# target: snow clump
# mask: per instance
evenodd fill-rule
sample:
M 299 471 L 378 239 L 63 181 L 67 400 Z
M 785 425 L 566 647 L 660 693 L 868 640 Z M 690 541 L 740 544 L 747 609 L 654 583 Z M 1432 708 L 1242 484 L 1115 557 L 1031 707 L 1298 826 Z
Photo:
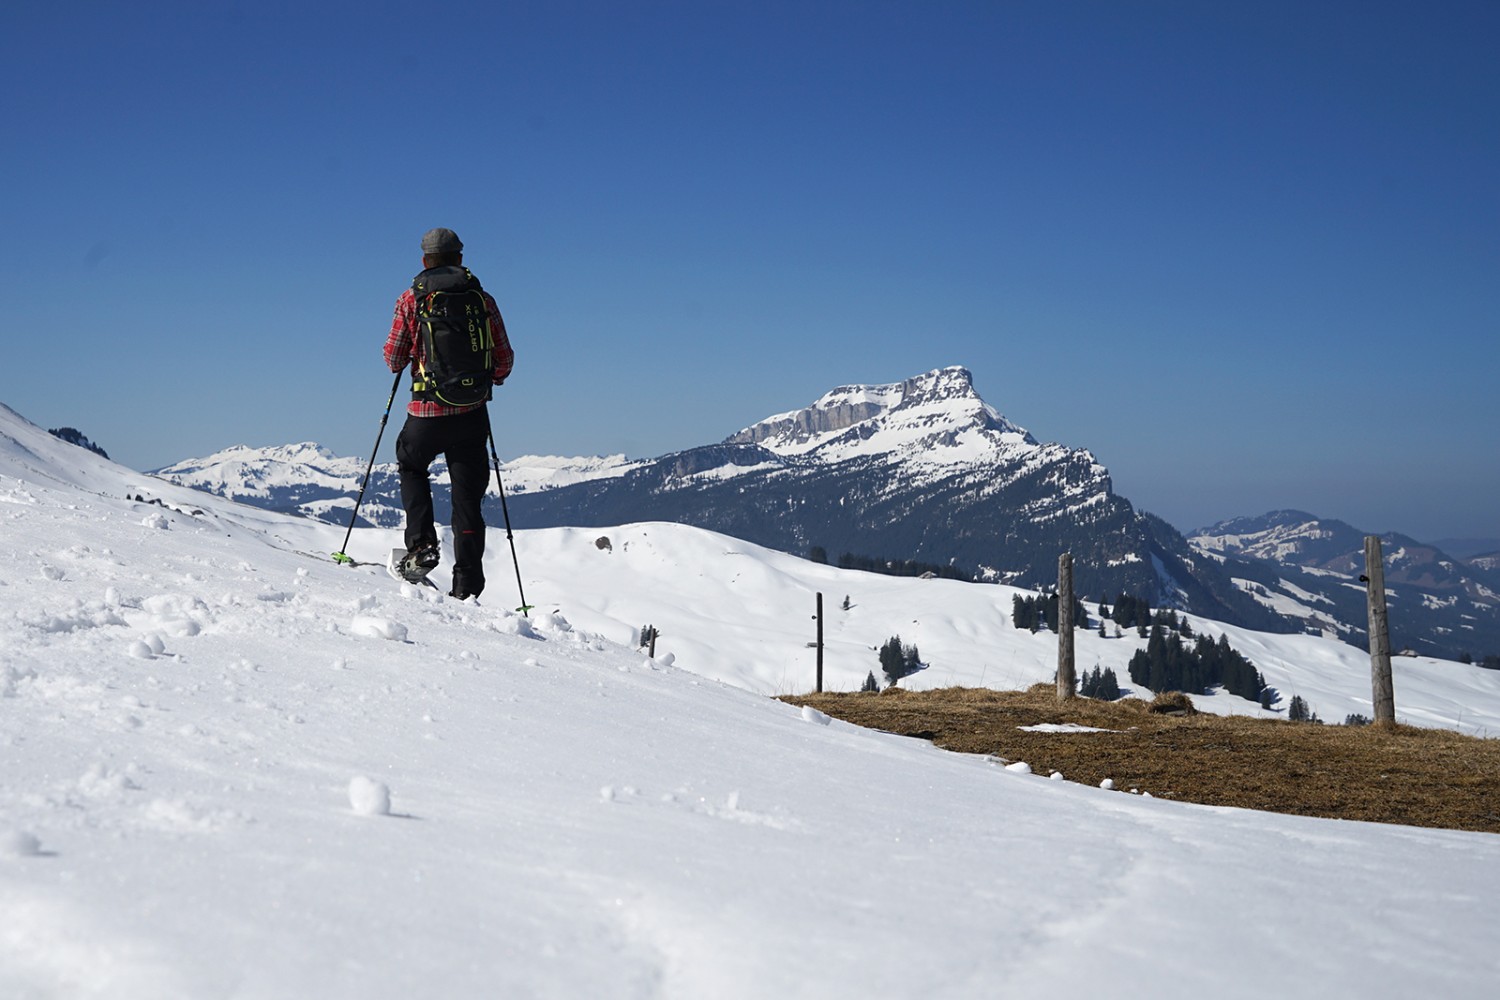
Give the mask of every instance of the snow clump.
M 349 782 L 348 795 L 351 807 L 359 815 L 369 816 L 388 815 L 390 811 L 390 792 L 387 785 L 364 776 L 356 776 Z
M 403 642 L 407 641 L 407 630 L 404 625 L 393 620 L 380 617 L 360 615 L 353 618 L 350 629 L 352 635 Z
M 824 713 L 810 706 L 803 706 L 801 710 L 801 718 L 805 721 L 825 726 L 829 725 L 831 721 L 831 717 Z

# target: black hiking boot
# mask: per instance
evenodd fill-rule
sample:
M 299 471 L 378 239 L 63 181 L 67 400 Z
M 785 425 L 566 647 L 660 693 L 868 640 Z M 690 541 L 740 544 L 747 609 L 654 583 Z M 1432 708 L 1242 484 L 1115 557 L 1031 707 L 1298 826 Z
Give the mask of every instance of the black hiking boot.
M 484 582 L 482 578 L 476 578 L 462 570 L 454 569 L 452 588 L 449 596 L 461 600 L 471 597 L 478 597 L 484 588 Z

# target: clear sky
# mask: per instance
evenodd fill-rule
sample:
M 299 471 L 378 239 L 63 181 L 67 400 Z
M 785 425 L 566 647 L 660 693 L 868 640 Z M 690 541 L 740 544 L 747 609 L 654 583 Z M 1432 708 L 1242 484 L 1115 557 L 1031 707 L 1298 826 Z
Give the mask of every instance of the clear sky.
M 419 268 L 419 235 L 440 224 L 461 234 L 468 263 L 500 301 L 517 351 L 517 369 L 492 410 L 500 453 L 655 455 L 720 439 L 766 415 L 802 406 L 837 384 L 894 381 L 951 363 L 970 367 L 982 396 L 1039 438 L 1092 449 L 1123 495 L 1184 529 L 1286 506 L 1426 538 L 1500 534 L 1500 411 L 1495 401 L 1500 307 L 1500 3 L 1480 2 L 847 2 L 183 3 L 78 2 L 8 9 L 0 81 L 6 136 L 0 167 L 7 347 L 0 399 L 43 426 L 76 425 L 127 465 L 146 469 L 234 445 L 318 441 L 340 454 L 368 456 L 391 381 L 379 358 L 395 298 Z

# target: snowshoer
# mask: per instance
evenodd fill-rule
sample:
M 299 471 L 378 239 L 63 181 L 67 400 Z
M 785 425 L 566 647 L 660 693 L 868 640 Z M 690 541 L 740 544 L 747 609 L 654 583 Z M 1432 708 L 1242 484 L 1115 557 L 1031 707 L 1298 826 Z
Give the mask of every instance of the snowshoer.
M 438 453 L 445 455 L 451 484 L 454 555 L 451 595 L 460 599 L 481 594 L 485 584 L 482 560 L 486 541 L 481 502 L 489 478 L 486 449 L 491 430 L 485 402 L 512 371 L 514 356 L 497 303 L 462 264 L 463 244 L 451 229 L 434 228 L 421 238 L 423 270 L 396 301 L 393 323 L 383 351 L 390 372 L 412 368 L 412 398 L 396 446 L 402 500 L 406 515 L 406 555 L 398 566 L 403 576 L 417 583 L 440 562 L 429 470 Z

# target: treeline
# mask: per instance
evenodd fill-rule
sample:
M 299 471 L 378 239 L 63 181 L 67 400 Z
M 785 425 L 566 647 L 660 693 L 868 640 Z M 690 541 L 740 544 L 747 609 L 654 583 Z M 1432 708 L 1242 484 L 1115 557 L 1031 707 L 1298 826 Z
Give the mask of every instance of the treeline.
M 1168 632 L 1161 624 L 1153 624 L 1150 629 L 1147 647 L 1136 652 L 1127 665 L 1131 681 L 1157 693 L 1174 690 L 1189 693 L 1203 693 L 1212 687 L 1222 685 L 1228 692 L 1253 701 L 1261 701 L 1266 684 L 1263 676 L 1248 659 L 1230 647 L 1226 637 L 1221 635 L 1217 642 L 1205 636 L 1199 637 L 1191 647 L 1186 644 L 1181 634 Z
M 975 577 L 971 573 L 953 566 L 928 563 L 916 560 L 896 560 L 875 556 L 864 556 L 846 552 L 839 556 L 836 564 L 839 568 L 860 570 L 902 577 L 918 577 L 929 575 L 940 578 L 958 580 L 964 582 L 973 582 Z M 829 562 L 827 551 L 818 545 L 809 550 L 809 561 L 825 564 Z

